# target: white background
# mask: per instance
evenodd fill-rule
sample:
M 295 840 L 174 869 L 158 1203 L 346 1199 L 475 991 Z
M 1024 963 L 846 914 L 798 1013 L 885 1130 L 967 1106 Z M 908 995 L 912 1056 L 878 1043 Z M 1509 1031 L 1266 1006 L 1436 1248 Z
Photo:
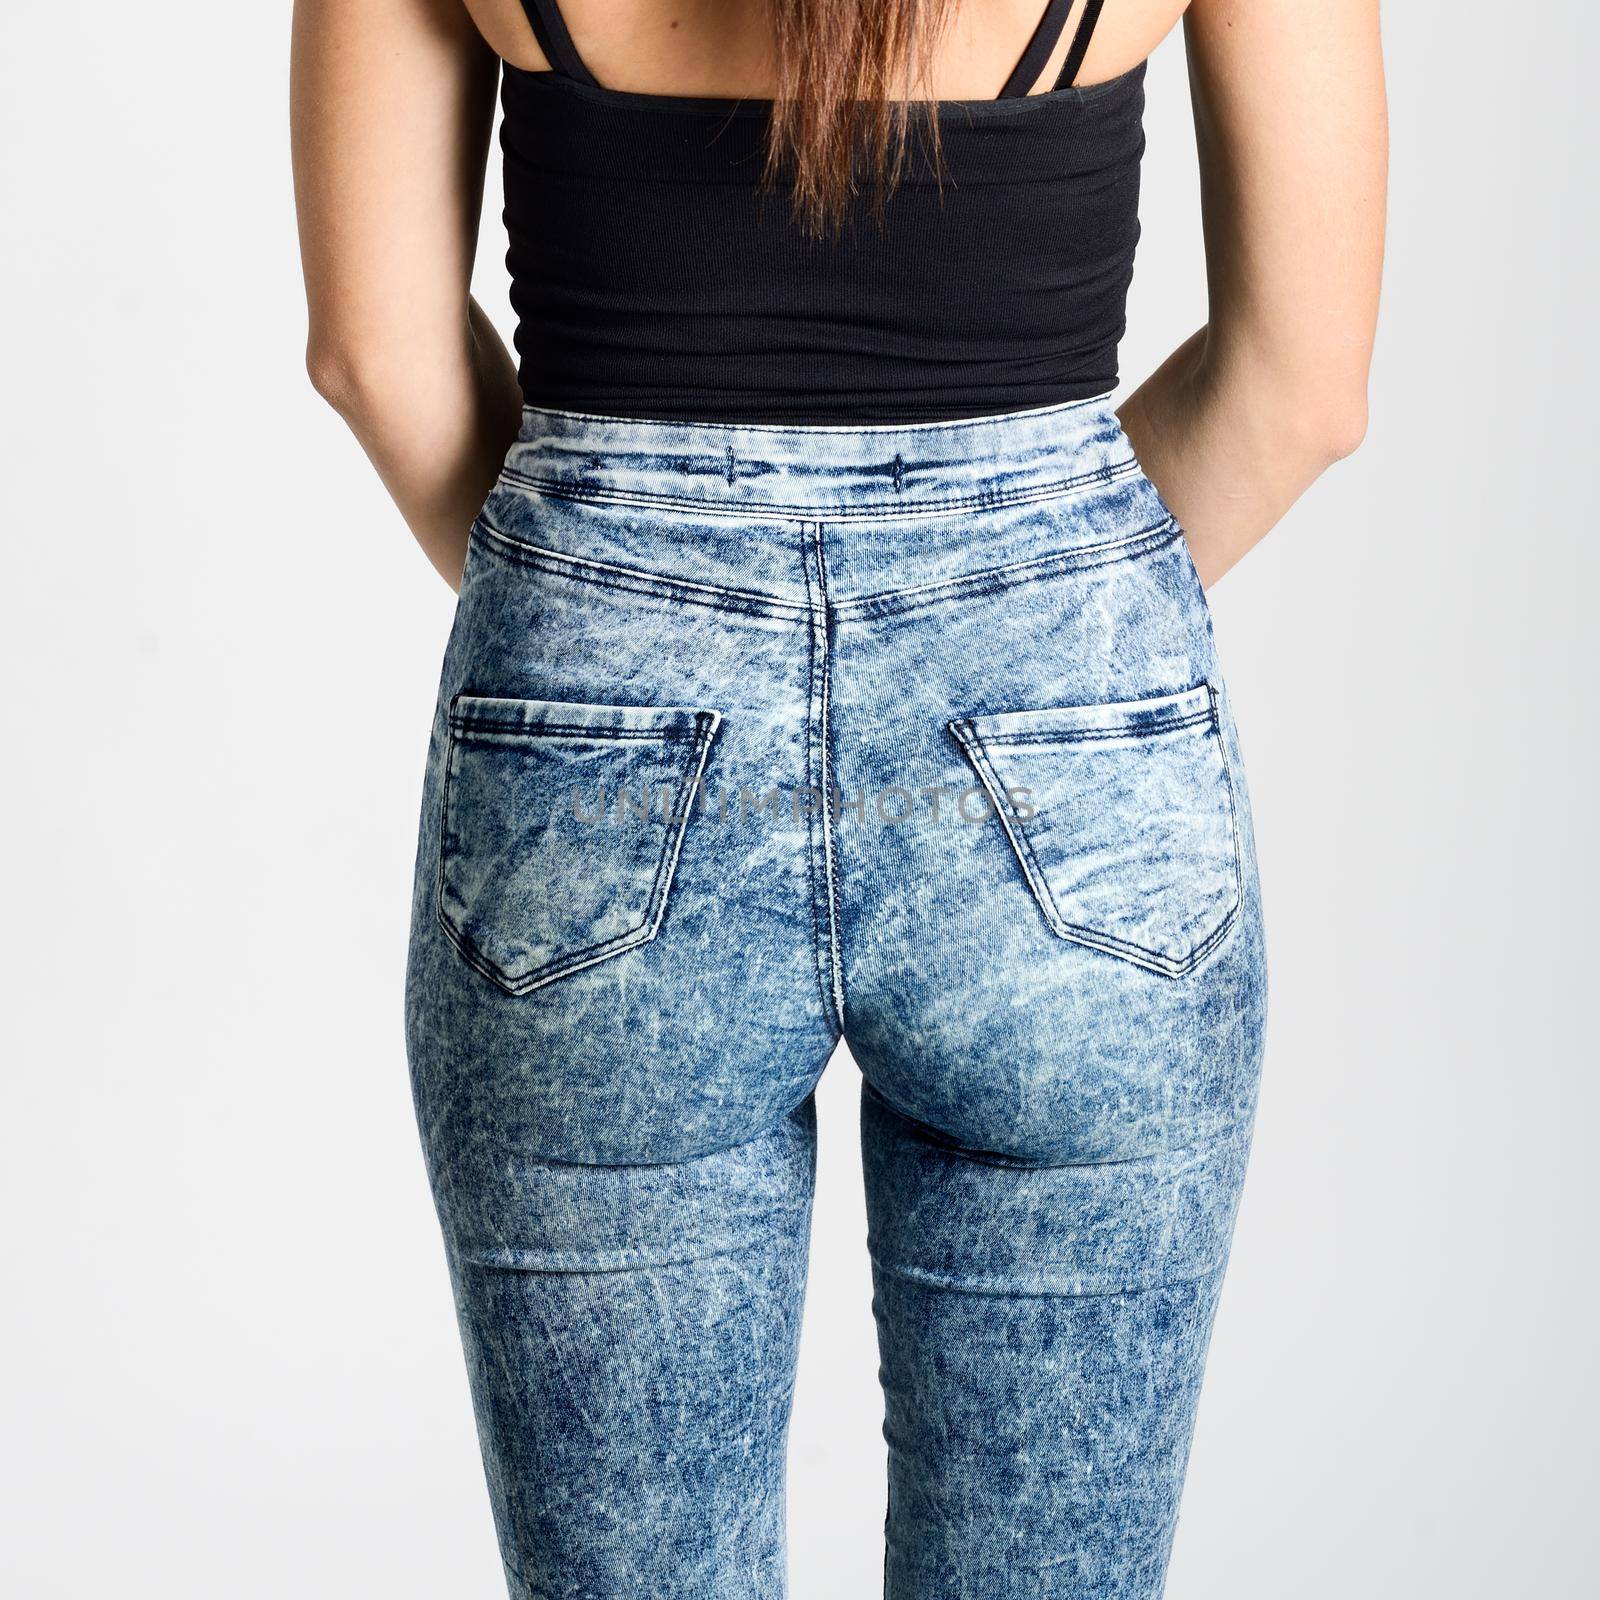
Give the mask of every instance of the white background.
M 356 446 L 308 388 L 285 131 L 287 7 L 55 0 L 9 13 L 0 70 L 3 609 L 3 1119 L 0 1123 L 0 1592 L 12 1598 L 485 1600 L 502 1593 L 442 1258 L 412 1121 L 402 1050 L 400 989 L 423 750 L 452 599 L 415 550 Z M 1273 1017 L 1257 1149 L 1216 1339 L 1170 1589 L 1171 1600 L 1491 1600 L 1593 1593 L 1595 1216 L 1594 443 L 1594 9 L 1552 1 L 1541 8 L 1396 6 L 1387 22 L 1395 145 L 1392 245 L 1369 438 L 1214 595 L 1218 629 L 1251 771 L 1272 941 Z M 793 1448 L 791 1529 L 796 1599 L 871 1600 L 881 1579 L 882 1452 L 854 1127 L 856 1073 L 841 1053 L 824 1081 L 821 1191 Z M 1178 41 L 1152 67 L 1146 223 L 1124 370 L 1136 379 L 1204 318 L 1194 163 Z M 479 275 L 486 304 L 505 311 L 494 191 Z

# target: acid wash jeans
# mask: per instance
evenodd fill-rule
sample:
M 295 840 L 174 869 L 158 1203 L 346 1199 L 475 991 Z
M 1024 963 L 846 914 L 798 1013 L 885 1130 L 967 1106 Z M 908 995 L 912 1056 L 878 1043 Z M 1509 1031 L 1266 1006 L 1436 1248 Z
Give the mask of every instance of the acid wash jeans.
M 889 1460 L 885 1587 L 889 1600 L 1146 1600 L 1162 1592 L 1205 1356 L 1247 1154 L 1264 1024 L 1264 967 L 1247 791 L 1205 601 L 1179 527 L 1142 470 L 1105 399 L 913 427 L 769 427 L 619 420 L 532 409 L 476 524 L 443 674 L 425 782 L 407 995 L 415 1108 L 448 1256 L 507 1581 L 516 1600 L 774 1600 L 785 1594 L 785 1449 L 807 1263 L 818 1076 L 842 1035 L 862 1073 L 861 1128 Z

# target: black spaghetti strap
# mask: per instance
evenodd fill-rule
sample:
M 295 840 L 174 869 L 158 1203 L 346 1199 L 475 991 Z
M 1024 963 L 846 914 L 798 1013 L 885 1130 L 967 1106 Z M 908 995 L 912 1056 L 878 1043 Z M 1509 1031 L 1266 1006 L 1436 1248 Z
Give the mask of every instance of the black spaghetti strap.
M 1050 0 L 1024 52 L 1001 90 L 998 99 L 1026 95 L 1043 70 L 1054 50 L 1072 8 L 1073 0 Z
M 523 6 L 541 50 L 554 71 L 584 84 L 598 86 L 597 81 L 585 66 L 574 45 L 556 0 L 523 0 Z
M 1105 0 L 1086 0 L 1085 8 L 1054 88 L 1059 89 L 1071 87 L 1080 71 Z

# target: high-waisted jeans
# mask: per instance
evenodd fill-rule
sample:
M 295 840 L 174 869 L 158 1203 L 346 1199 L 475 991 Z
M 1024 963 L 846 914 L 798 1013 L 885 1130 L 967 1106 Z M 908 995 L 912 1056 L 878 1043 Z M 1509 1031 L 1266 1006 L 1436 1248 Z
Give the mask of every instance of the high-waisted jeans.
M 774 1600 L 785 1592 L 784 1460 L 808 1249 L 817 1080 L 842 1035 L 862 1073 L 861 1129 L 889 1458 L 886 1587 L 891 1600 L 1131 1600 L 1160 1594 L 1252 1123 L 1264 1018 L 1264 966 L 1248 800 L 1205 600 L 1182 535 L 1103 399 L 963 422 L 863 428 L 703 425 L 596 418 L 532 409 L 476 524 L 442 679 L 425 785 L 408 986 L 408 1029 L 416 1108 L 449 1259 L 508 1584 L 518 1600 Z

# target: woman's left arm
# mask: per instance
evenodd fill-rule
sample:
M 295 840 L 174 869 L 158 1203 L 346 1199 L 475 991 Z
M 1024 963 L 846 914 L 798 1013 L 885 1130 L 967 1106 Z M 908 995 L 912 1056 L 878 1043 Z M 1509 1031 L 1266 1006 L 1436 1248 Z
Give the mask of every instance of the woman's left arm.
M 1184 528 L 1202 581 L 1209 585 L 1266 534 L 1323 469 L 1355 448 L 1365 430 L 1367 377 L 1376 323 L 1384 237 L 1387 133 L 1377 0 L 1191 0 L 1185 19 L 1200 168 L 1209 298 L 1209 322 L 1129 397 L 1119 414 L 1143 464 Z
M 348 422 L 431 562 L 453 587 L 460 582 L 470 524 L 491 487 L 519 424 L 521 403 L 514 363 L 470 292 L 498 65 L 459 0 L 296 0 L 293 25 L 291 108 L 295 186 L 309 315 L 307 363 L 313 384 Z

